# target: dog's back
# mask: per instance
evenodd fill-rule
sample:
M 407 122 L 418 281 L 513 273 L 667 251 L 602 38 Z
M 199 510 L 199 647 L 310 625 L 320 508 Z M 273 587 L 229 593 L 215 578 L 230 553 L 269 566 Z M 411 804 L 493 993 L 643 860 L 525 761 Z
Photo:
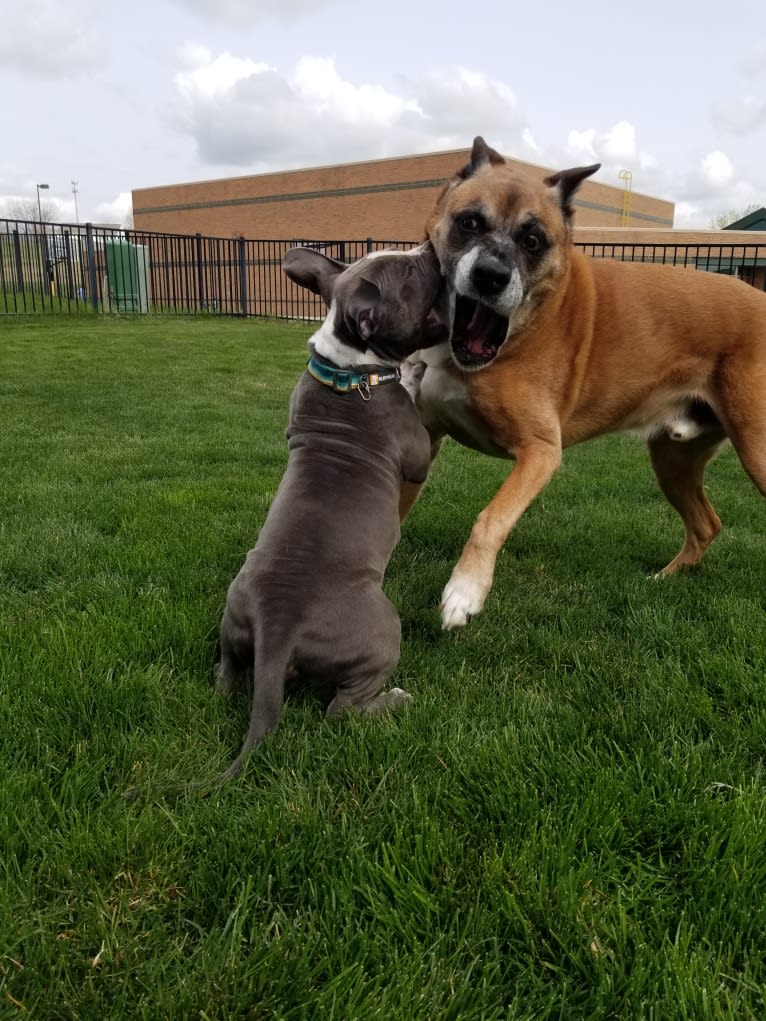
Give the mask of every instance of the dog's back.
M 402 478 L 424 477 L 429 458 L 429 441 L 406 390 L 396 384 L 379 389 L 372 400 L 363 401 L 357 393 L 337 394 L 305 373 L 293 393 L 287 437 L 289 450 L 288 465 L 257 542 L 229 591 L 227 613 L 241 606 L 246 618 L 289 621 L 290 645 L 303 646 L 304 629 L 313 630 L 318 612 L 326 620 L 339 614 L 346 630 L 354 630 L 359 603 L 381 590 L 384 571 L 399 537 L 398 501 Z M 338 669 L 333 656 L 328 664 L 321 664 L 319 650 L 313 640 L 308 643 L 316 655 L 315 668 Z M 343 586 L 333 584 L 336 576 L 343 576 Z M 299 658 L 305 660 L 308 654 L 304 647 Z
M 287 679 L 296 676 L 324 690 L 331 686 L 336 691 L 327 715 L 339 715 L 346 707 L 393 706 L 410 697 L 398 689 L 383 693 L 381 689 L 398 662 L 401 632 L 398 614 L 382 590 L 383 573 L 400 534 L 398 508 L 402 481 L 424 482 L 429 467 L 431 442 L 406 391 L 398 384 L 383 386 L 367 401 L 359 393 L 337 394 L 305 373 L 294 391 L 287 434 L 289 450 L 288 466 L 256 544 L 229 589 L 222 625 L 218 690 L 228 694 L 249 675 L 253 678 L 251 719 L 248 734 L 238 758 L 214 783 L 239 773 L 247 755 L 279 722 Z

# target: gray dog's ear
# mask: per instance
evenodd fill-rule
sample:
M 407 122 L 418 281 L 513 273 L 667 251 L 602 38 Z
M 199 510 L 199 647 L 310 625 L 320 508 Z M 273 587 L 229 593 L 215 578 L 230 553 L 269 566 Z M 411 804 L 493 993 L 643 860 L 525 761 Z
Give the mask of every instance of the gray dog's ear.
M 287 276 L 297 284 L 321 296 L 329 308 L 336 278 L 347 268 L 346 264 L 333 259 L 314 249 L 295 247 L 285 252 L 283 259 L 283 269 Z
M 380 308 L 383 301 L 382 293 L 378 285 L 373 281 L 362 277 L 357 280 L 351 293 L 342 301 L 344 316 L 349 325 L 363 341 L 367 341 L 379 331 L 382 319 Z
M 584 167 L 574 168 L 558 172 L 545 178 L 544 183 L 550 187 L 558 188 L 560 205 L 567 218 L 571 218 L 574 211 L 570 201 L 571 196 L 575 193 L 583 181 L 600 169 L 601 163 Z
M 490 147 L 481 136 L 477 136 L 474 140 L 469 163 L 458 172 L 458 177 L 465 179 L 471 176 L 481 167 L 487 164 L 501 164 L 505 163 L 504 157 L 495 150 Z

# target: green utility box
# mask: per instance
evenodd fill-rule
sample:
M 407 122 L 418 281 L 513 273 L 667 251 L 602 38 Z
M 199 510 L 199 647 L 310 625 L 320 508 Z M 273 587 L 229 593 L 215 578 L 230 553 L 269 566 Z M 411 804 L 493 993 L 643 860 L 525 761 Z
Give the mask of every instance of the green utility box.
M 148 247 L 133 244 L 127 240 L 115 238 L 104 241 L 104 247 L 109 304 L 112 311 L 128 313 L 147 313 L 149 305 L 149 266 Z

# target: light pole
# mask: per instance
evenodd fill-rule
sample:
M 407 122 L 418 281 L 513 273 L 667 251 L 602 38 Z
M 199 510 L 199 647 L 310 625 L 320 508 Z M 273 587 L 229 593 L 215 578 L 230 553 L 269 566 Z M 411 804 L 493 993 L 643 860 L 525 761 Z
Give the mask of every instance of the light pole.
M 42 216 L 40 196 L 40 191 L 41 189 L 45 190 L 49 189 L 49 184 L 45 183 L 36 185 L 37 191 L 37 200 L 38 208 L 39 222 L 42 223 Z
M 71 183 L 72 187 L 72 191 L 74 198 L 75 204 L 76 222 L 79 227 L 79 217 L 77 197 L 78 195 L 78 181 L 72 179 Z

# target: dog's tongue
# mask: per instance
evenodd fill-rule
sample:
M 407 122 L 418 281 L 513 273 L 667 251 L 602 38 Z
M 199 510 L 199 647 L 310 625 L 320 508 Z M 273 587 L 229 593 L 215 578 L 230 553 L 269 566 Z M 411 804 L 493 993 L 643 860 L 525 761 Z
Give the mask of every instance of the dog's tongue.
M 464 345 L 471 354 L 479 356 L 484 354 L 491 350 L 491 346 L 488 342 L 486 324 L 482 305 L 477 303 L 472 316 L 466 327 L 463 338 Z
M 472 354 L 477 355 L 483 354 L 488 346 L 485 341 L 485 338 L 478 336 L 466 336 L 464 344 L 465 348 Z
M 481 303 L 458 295 L 453 319 L 452 342 L 453 350 L 459 348 L 468 356 L 478 362 L 487 362 L 493 360 L 505 339 L 507 327 L 507 320 Z

